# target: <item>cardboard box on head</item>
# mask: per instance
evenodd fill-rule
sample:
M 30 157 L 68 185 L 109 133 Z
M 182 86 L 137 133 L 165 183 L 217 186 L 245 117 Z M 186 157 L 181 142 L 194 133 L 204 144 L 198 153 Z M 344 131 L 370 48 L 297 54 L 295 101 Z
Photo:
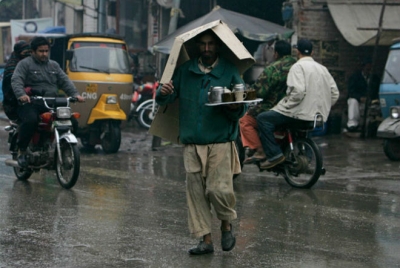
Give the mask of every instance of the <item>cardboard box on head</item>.
M 178 66 L 194 57 L 198 56 L 198 50 L 196 46 L 194 37 L 203 32 L 210 29 L 219 37 L 223 44 L 220 50 L 220 56 L 229 60 L 236 65 L 240 73 L 242 74 L 254 64 L 254 59 L 240 41 L 230 29 L 228 25 L 219 20 L 218 20 L 194 29 L 176 37 L 163 73 L 160 83 L 167 83 L 171 80 L 175 70 Z M 152 135 L 160 137 L 174 143 L 179 143 L 179 98 L 173 103 L 159 107 L 156 115 L 152 123 L 149 131 Z

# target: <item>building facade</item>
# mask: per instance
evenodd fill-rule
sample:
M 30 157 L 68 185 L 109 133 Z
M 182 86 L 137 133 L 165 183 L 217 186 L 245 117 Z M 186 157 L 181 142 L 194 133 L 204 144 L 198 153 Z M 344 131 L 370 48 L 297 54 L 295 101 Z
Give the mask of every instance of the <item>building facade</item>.
M 377 55 L 374 68 L 375 74 L 379 76 L 383 74 L 385 64 L 391 43 L 390 38 L 382 39 L 377 47 L 374 46 L 375 38 L 364 44 L 358 45 L 351 44 L 343 35 L 342 31 L 349 31 L 349 29 L 342 29 L 338 28 L 338 22 L 343 21 L 349 24 L 358 22 L 366 27 L 377 28 L 379 23 L 378 16 L 370 19 L 369 24 L 365 24 L 363 18 L 370 17 L 369 13 L 373 7 L 378 15 L 382 8 L 382 1 L 370 0 L 303 0 L 301 1 L 287 1 L 286 4 L 289 4 L 293 9 L 293 16 L 289 22 L 290 26 L 294 29 L 296 33 L 292 42 L 295 43 L 298 38 L 306 38 L 312 40 L 314 47 L 314 58 L 327 67 L 334 77 L 338 85 L 341 95 L 339 102 L 334 108 L 333 113 L 341 113 L 346 106 L 347 92 L 347 82 L 350 75 L 359 67 L 361 62 L 368 57 L 372 59 L 376 48 Z M 343 13 L 335 14 L 336 8 L 350 9 L 356 6 L 362 6 L 352 16 L 356 17 L 352 21 L 349 15 Z M 385 8 L 400 9 L 400 4 L 398 1 L 389 1 L 390 4 Z M 353 35 L 363 34 L 364 29 L 355 25 Z M 400 36 L 400 23 L 397 29 L 391 29 L 394 34 Z M 390 14 L 383 15 L 387 21 L 393 19 Z M 363 6 L 368 9 L 362 9 Z

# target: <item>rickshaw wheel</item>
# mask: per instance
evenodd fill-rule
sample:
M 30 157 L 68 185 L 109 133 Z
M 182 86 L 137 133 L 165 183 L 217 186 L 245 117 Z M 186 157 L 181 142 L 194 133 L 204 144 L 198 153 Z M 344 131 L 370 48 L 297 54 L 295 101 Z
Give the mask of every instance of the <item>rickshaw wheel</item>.
M 102 127 L 101 132 L 103 137 L 101 140 L 101 144 L 104 152 L 108 154 L 112 153 L 116 153 L 119 150 L 121 141 L 121 131 L 119 121 L 113 120 L 108 120 L 102 124 Z
M 393 139 L 385 139 L 384 142 L 383 147 L 385 155 L 392 161 L 400 161 L 400 140 L 399 138 L 395 138 Z

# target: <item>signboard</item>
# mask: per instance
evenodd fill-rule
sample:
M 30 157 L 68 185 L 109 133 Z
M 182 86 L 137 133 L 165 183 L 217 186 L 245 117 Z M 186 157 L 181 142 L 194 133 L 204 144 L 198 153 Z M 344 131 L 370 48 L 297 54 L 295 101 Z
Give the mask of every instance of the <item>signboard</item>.
M 10 21 L 11 25 L 11 29 L 12 47 L 13 47 L 19 35 L 30 34 L 34 34 L 47 28 L 47 27 L 51 27 L 54 26 L 53 23 L 53 18 L 41 18 L 37 19 L 15 20 Z
M 10 23 L 6 22 L 0 22 L 0 64 L 6 62 L 9 58 L 12 52 L 11 43 Z
M 70 4 L 81 6 L 82 4 L 82 0 L 57 0 L 57 2 L 60 2 Z

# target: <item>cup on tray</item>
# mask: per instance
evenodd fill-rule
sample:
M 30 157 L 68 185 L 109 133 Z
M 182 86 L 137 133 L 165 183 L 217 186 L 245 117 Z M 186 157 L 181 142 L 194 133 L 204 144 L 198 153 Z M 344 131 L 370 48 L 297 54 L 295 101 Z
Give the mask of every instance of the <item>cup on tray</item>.
M 246 98 L 247 94 L 246 92 L 242 91 L 236 91 L 234 92 L 235 100 L 236 102 L 240 102 L 244 100 Z
M 246 100 L 255 100 L 257 97 L 256 91 L 254 90 L 250 90 L 248 91 L 244 91 L 248 94 L 247 95 L 245 99 Z
M 218 103 L 222 102 L 222 95 L 224 91 L 223 87 L 213 87 L 209 93 L 208 92 L 209 102 L 212 103 Z
M 235 98 L 235 95 L 234 94 L 230 92 L 225 92 L 227 93 L 223 93 L 222 96 L 222 102 L 233 102 Z

